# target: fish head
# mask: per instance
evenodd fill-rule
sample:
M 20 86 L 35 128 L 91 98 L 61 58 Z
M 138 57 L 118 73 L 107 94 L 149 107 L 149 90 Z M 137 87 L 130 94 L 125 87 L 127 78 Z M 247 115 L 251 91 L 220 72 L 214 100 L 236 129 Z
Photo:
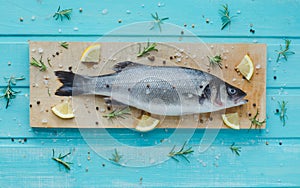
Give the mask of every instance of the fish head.
M 203 90 L 201 95 L 199 97 L 199 101 L 200 105 L 208 107 L 207 111 L 214 111 L 232 107 L 241 105 L 245 104 L 249 101 L 243 98 L 246 96 L 246 93 L 240 89 L 225 82 L 221 81 L 222 82 L 214 82 L 206 85 L 206 86 Z
M 245 104 L 249 101 L 248 100 L 243 98 L 247 95 L 244 91 L 243 91 L 240 89 L 225 82 L 223 85 L 222 89 L 223 97 L 221 98 L 225 99 L 224 102 L 225 107 L 228 108 Z

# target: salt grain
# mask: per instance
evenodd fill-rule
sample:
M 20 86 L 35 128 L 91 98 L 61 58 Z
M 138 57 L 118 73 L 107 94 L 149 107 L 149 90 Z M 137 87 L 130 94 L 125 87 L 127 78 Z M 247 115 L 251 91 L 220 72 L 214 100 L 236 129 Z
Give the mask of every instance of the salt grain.
M 103 9 L 102 11 L 102 15 L 106 15 L 108 13 L 108 9 Z
M 41 48 L 39 48 L 38 51 L 41 55 L 42 54 L 44 50 Z
M 181 62 L 181 58 L 176 58 L 176 62 Z
M 42 124 L 47 124 L 49 122 L 45 119 L 43 119 L 42 122 Z
M 150 88 L 149 90 L 147 87 L 146 92 L 147 95 L 150 94 Z

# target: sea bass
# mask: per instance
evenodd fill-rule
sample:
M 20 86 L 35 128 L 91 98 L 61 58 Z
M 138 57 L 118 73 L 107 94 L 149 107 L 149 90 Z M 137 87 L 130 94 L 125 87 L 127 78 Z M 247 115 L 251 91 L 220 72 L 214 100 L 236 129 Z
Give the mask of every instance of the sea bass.
M 151 66 L 127 61 L 115 64 L 113 68 L 115 73 L 97 76 L 90 76 L 75 74 L 72 72 L 60 71 L 56 71 L 55 74 L 63 85 L 54 93 L 59 96 L 92 95 L 98 95 L 108 97 L 114 101 L 146 111 L 153 114 L 172 116 L 177 116 L 189 114 L 212 112 L 248 103 L 245 99 L 246 93 L 239 89 L 225 82 L 219 78 L 211 74 L 195 69 L 185 67 L 173 66 Z

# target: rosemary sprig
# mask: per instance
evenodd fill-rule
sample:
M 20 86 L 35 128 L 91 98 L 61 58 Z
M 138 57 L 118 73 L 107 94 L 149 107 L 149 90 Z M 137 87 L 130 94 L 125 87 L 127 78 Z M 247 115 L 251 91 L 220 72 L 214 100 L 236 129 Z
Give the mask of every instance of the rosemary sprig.
M 22 76 L 18 78 L 17 78 L 13 76 L 9 77 L 11 78 L 5 78 L 7 77 L 4 78 L 7 82 L 8 83 L 6 89 L 4 90 L 4 94 L 0 96 L 0 98 L 5 98 L 7 102 L 6 103 L 6 107 L 7 109 L 11 100 L 12 99 L 16 98 L 16 94 L 21 92 L 19 91 L 15 91 L 12 89 L 12 85 L 16 85 L 16 82 L 20 80 L 24 80 L 25 79 L 24 76 Z
M 48 65 L 51 67 L 52 67 L 51 60 L 48 56 L 47 61 Z
M 163 21 L 170 19 L 167 17 L 163 18 L 159 18 L 157 11 L 155 14 L 151 14 L 152 18 L 154 19 L 153 24 L 153 25 L 150 29 L 150 30 L 154 29 L 155 25 L 158 25 L 160 32 L 162 31 L 161 24 L 163 24 Z
M 69 45 L 68 43 L 64 41 L 65 42 L 61 42 L 59 43 L 61 47 L 66 48 L 64 49 L 68 49 Z
M 172 158 L 176 161 L 179 162 L 179 161 L 176 157 L 176 156 L 180 156 L 184 158 L 186 161 L 190 163 L 190 162 L 186 156 L 186 155 L 194 152 L 194 150 L 192 150 L 192 147 L 190 147 L 187 149 L 185 149 L 185 148 L 187 141 L 185 141 L 183 145 L 179 151 L 174 151 L 176 146 L 175 145 L 169 153 L 168 156 Z
M 266 123 L 266 119 L 262 121 L 259 121 L 259 119 L 257 119 L 258 114 L 259 116 L 259 112 L 257 109 L 256 115 L 252 118 L 248 119 L 251 121 L 251 125 L 249 129 L 250 130 L 254 124 L 255 128 L 255 129 L 260 128 Z
M 233 17 L 237 17 L 235 16 L 230 16 L 230 12 L 229 11 L 228 6 L 229 5 L 225 4 L 223 6 L 222 4 L 222 9 L 219 10 L 219 14 L 221 17 L 222 25 L 221 29 L 222 31 L 225 27 L 230 25 L 231 24 L 231 20 Z
M 221 55 L 214 55 L 216 56 L 212 57 L 207 56 L 209 60 L 210 64 L 210 65 L 215 66 L 216 65 L 220 67 L 222 70 L 222 63 L 221 63 L 223 59 L 222 59 Z
M 103 115 L 103 117 L 105 117 L 109 119 L 114 119 L 119 117 L 125 119 L 126 115 L 130 115 L 131 114 L 130 109 L 129 107 L 126 107 L 122 109 L 116 109 L 111 112 L 108 114 Z
M 120 161 L 123 156 L 118 153 L 117 149 L 115 149 L 113 155 L 112 153 L 112 158 L 109 158 L 109 160 L 119 164 Z
M 289 50 L 290 45 L 291 41 L 292 40 L 285 39 L 285 45 L 284 49 L 282 45 L 280 45 L 280 51 L 276 50 L 276 51 L 278 54 L 276 62 L 278 62 L 281 57 L 282 56 L 287 62 L 287 56 L 290 55 L 295 54 L 295 52 Z
M 276 109 L 276 113 L 274 114 L 279 115 L 281 121 L 283 125 L 284 127 L 286 123 L 287 114 L 286 116 L 287 107 L 286 107 L 288 102 L 286 101 L 279 102 L 278 100 L 278 104 L 280 109 Z
M 52 158 L 53 160 L 64 166 L 67 170 L 71 170 L 70 165 L 70 164 L 74 164 L 73 163 L 62 160 L 67 156 L 71 154 L 71 152 L 69 152 L 64 155 L 59 154 L 59 155 L 58 157 L 54 157 L 55 151 L 54 153 L 54 149 L 52 149 L 52 154 L 53 152 Z
M 31 62 L 30 60 L 30 65 L 40 68 L 40 71 L 46 71 L 47 69 L 47 68 L 43 61 L 42 60 L 42 56 L 41 56 L 39 61 L 37 60 L 33 57 L 32 58 Z
M 238 156 L 240 156 L 241 148 L 242 147 L 235 146 L 235 143 L 233 143 L 230 147 L 230 148 L 232 152 L 233 153 L 237 155 Z
M 141 57 L 145 55 L 146 54 L 147 54 L 151 51 L 158 51 L 158 49 L 156 49 L 156 45 L 158 44 L 154 43 L 150 44 L 149 40 L 147 43 L 147 44 L 146 48 L 145 46 L 142 52 L 141 50 L 141 46 L 140 46 L 138 55 L 137 56 L 137 57 Z
M 71 19 L 70 14 L 72 13 L 72 9 L 68 9 L 60 10 L 60 5 L 57 10 L 53 16 L 53 19 L 54 17 L 57 21 L 60 17 L 61 21 L 62 21 L 65 16 L 69 21 Z

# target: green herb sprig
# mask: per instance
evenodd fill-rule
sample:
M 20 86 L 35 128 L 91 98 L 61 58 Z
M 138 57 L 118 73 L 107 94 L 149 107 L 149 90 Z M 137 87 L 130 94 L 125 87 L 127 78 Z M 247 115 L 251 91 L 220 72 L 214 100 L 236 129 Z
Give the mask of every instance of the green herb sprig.
M 47 61 L 48 65 L 51 67 L 52 67 L 51 60 L 48 56 Z
M 220 66 L 218 67 L 222 69 L 222 63 L 221 63 L 223 59 L 222 59 L 221 55 L 214 55 L 216 56 L 212 57 L 207 56 L 209 60 L 210 64 L 210 65 L 215 66 L 215 65 Z
M 151 14 L 152 18 L 154 19 L 152 27 L 151 26 L 150 30 L 154 29 L 154 28 L 156 24 L 159 28 L 160 32 L 162 31 L 161 24 L 163 24 L 163 20 L 164 21 L 169 19 L 169 17 L 161 18 L 159 18 L 157 11 L 155 14 Z
M 64 49 L 68 49 L 69 45 L 68 43 L 64 41 L 65 42 L 61 42 L 59 43 L 61 47 L 66 48 Z
M 176 156 L 180 156 L 184 158 L 189 164 L 190 162 L 186 156 L 187 155 L 194 152 L 195 151 L 191 148 L 193 147 L 189 147 L 188 149 L 185 149 L 185 147 L 187 143 L 188 142 L 184 142 L 184 144 L 183 145 L 179 151 L 175 151 L 175 147 L 176 147 L 175 145 L 169 153 L 168 156 L 175 160 L 175 161 L 179 162 L 179 161 L 176 157 Z
M 109 158 L 109 160 L 114 162 L 118 164 L 119 164 L 121 159 L 123 156 L 118 153 L 117 149 L 115 149 L 113 155 L 112 153 L 112 158 Z
M 65 16 L 69 21 L 71 19 L 70 14 L 72 13 L 72 9 L 69 9 L 59 10 L 61 9 L 60 7 L 60 5 L 55 13 L 54 12 L 53 18 L 55 18 L 55 20 L 58 20 L 60 17 L 61 21 L 62 21 Z
M 53 148 L 52 151 L 53 154 L 52 157 L 53 160 L 64 166 L 67 170 L 71 170 L 70 165 L 70 164 L 74 164 L 70 162 L 68 162 L 63 160 L 64 158 L 71 154 L 71 152 L 66 153 L 65 155 L 59 154 L 59 155 L 58 157 L 54 157 L 55 153 Z
M 290 55 L 295 54 L 295 52 L 291 51 L 290 51 L 289 47 L 290 49 L 291 40 L 285 39 L 285 45 L 284 49 L 282 45 L 280 45 L 280 50 L 276 50 L 276 51 L 278 54 L 276 62 L 278 62 L 281 57 L 283 57 L 287 62 L 287 56 Z
M 281 121 L 283 126 L 287 125 L 286 124 L 286 122 L 287 114 L 286 116 L 287 108 L 288 107 L 286 107 L 288 103 L 289 102 L 285 101 L 279 102 L 278 100 L 278 104 L 280 109 L 277 109 L 275 114 L 278 115 L 279 115 Z
M 221 17 L 222 25 L 221 29 L 222 31 L 225 27 L 230 25 L 231 23 L 231 19 L 237 16 L 230 16 L 230 12 L 227 4 L 223 4 L 225 5 L 222 5 L 222 9 L 219 10 L 219 14 Z
M 250 130 L 254 124 L 255 128 L 255 129 L 260 128 L 266 123 L 266 119 L 262 121 L 259 121 L 259 119 L 257 119 L 258 114 L 259 116 L 259 112 L 258 109 L 254 117 L 249 119 L 251 121 L 251 125 L 249 129 Z
M 240 157 L 241 147 L 235 146 L 235 143 L 234 143 L 230 146 L 230 150 L 233 151 L 231 152 L 237 155 L 238 157 L 239 155 Z
M 130 115 L 131 114 L 130 109 L 129 107 L 126 107 L 122 109 L 116 109 L 111 112 L 108 114 L 103 115 L 103 117 L 105 117 L 109 119 L 110 120 L 117 118 L 121 118 L 125 119 L 126 117 L 126 115 Z
M 140 46 L 138 55 L 137 56 L 137 57 L 141 57 L 145 55 L 146 54 L 147 54 L 151 51 L 158 51 L 158 49 L 156 49 L 156 45 L 158 44 L 154 43 L 151 43 L 151 45 L 149 41 L 148 40 L 147 45 L 141 52 L 141 46 Z
M 43 72 L 47 70 L 47 67 L 42 60 L 42 56 L 41 55 L 40 60 L 36 60 L 33 56 L 32 59 L 30 62 L 30 65 L 40 68 L 40 72 L 41 70 Z
M 12 85 L 16 85 L 16 82 L 20 80 L 24 80 L 25 79 L 24 76 L 22 76 L 18 78 L 17 78 L 13 76 L 12 76 L 8 78 L 5 77 L 4 79 L 7 81 L 7 86 L 5 90 L 4 88 L 4 94 L 0 96 L 0 98 L 5 98 L 7 102 L 6 103 L 6 109 L 8 108 L 9 104 L 12 99 L 16 98 L 16 94 L 21 92 L 19 91 L 15 91 L 12 89 Z

